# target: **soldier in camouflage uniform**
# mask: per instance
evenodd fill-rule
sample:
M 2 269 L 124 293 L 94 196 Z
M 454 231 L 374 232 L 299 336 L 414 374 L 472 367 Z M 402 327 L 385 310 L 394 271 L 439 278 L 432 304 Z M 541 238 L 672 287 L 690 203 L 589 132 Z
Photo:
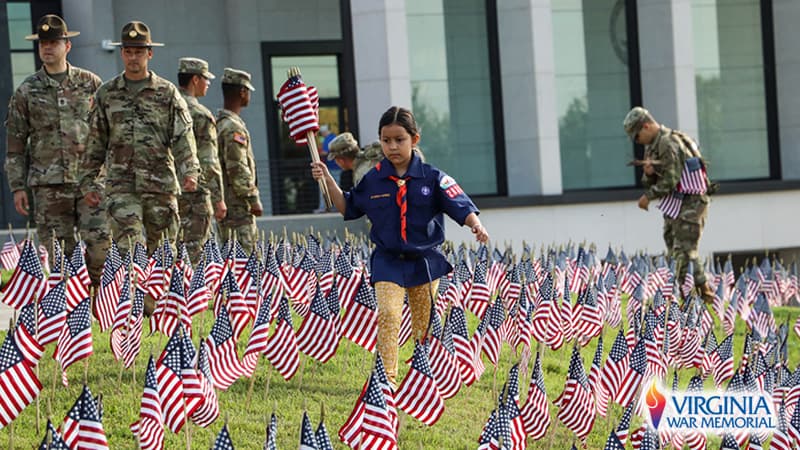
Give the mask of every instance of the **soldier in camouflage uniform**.
M 7 152 L 5 168 L 17 212 L 27 217 L 30 204 L 26 189 L 30 188 L 34 198 L 35 219 L 40 242 L 46 244 L 52 261 L 52 237 L 64 241 L 67 252 L 75 247 L 75 229 L 80 232 L 87 245 L 86 261 L 93 283 L 99 284 L 109 240 L 105 212 L 97 205 L 87 205 L 79 191 L 79 165 L 88 129 L 87 119 L 92 96 L 102 80 L 92 72 L 70 65 L 66 58 L 71 48 L 70 38 L 79 35 L 77 31 L 68 31 L 66 23 L 57 15 L 45 15 L 37 24 L 37 34 L 29 35 L 26 39 L 39 41 L 38 50 L 44 67 L 24 80 L 10 99 L 6 123 L 7 131 Z
M 635 142 L 645 146 L 642 182 L 647 191 L 639 198 L 638 205 L 642 210 L 647 210 L 651 200 L 665 198 L 677 191 L 686 159 L 700 156 L 699 150 L 692 139 L 683 133 L 659 124 L 647 110 L 641 107 L 634 107 L 625 118 L 623 124 L 626 133 Z M 663 237 L 670 257 L 676 260 L 679 280 L 684 280 L 689 262 L 693 262 L 695 287 L 707 303 L 713 301 L 714 294 L 708 285 L 703 267 L 698 258 L 698 245 L 705 224 L 710 197 L 706 194 L 693 195 L 681 194 L 682 200 L 677 216 L 672 218 L 665 214 L 664 219 Z
M 359 148 L 358 143 L 351 133 L 347 132 L 343 132 L 336 137 L 329 145 L 329 152 L 327 156 L 328 160 L 334 160 L 341 167 L 344 172 L 340 181 L 340 186 L 344 191 L 358 184 L 361 179 L 369 170 L 377 165 L 383 158 L 383 153 L 380 143 L 376 141 L 367 146 L 363 150 Z M 349 170 L 352 174 L 352 183 L 345 183 L 347 176 L 345 175 Z
M 202 97 L 206 95 L 210 81 L 214 76 L 208 69 L 208 62 L 197 58 L 181 58 L 179 62 L 178 77 L 180 91 L 189 108 L 192 117 L 193 129 L 201 171 L 197 192 L 183 192 L 179 198 L 179 208 L 182 236 L 191 260 L 194 265 L 198 263 L 204 243 L 210 238 L 212 222 L 212 202 L 213 204 L 213 215 L 219 222 L 225 217 L 227 209 L 223 197 L 221 170 L 218 157 L 216 121 L 212 113 L 198 101 L 197 97 Z
M 217 121 L 219 157 L 221 163 L 223 176 L 225 201 L 228 207 L 228 213 L 220 223 L 220 234 L 226 239 L 235 232 L 238 240 L 246 252 L 252 252 L 257 238 L 257 229 L 254 218 L 263 215 L 263 208 L 260 201 L 257 183 L 256 170 L 250 135 L 240 114 L 241 110 L 249 104 L 251 91 L 255 91 L 249 73 L 226 67 L 221 81 L 225 108 L 219 111 Z
M 123 27 L 122 32 L 121 51 L 125 71 L 101 86 L 95 95 L 89 121 L 90 128 L 83 163 L 84 171 L 81 180 L 81 188 L 88 203 L 99 205 L 100 194 L 94 186 L 103 165 L 107 173 L 104 191 L 108 201 L 107 210 L 112 235 L 123 249 L 128 249 L 128 240 L 146 242 L 150 254 L 158 247 L 163 234 L 174 243 L 179 227 L 177 195 L 182 192 L 195 192 L 200 171 L 192 128 L 192 120 L 186 104 L 176 87 L 167 80 L 148 70 L 148 62 L 152 57 L 152 47 L 164 45 L 150 41 L 150 29 L 142 22 L 130 22 Z

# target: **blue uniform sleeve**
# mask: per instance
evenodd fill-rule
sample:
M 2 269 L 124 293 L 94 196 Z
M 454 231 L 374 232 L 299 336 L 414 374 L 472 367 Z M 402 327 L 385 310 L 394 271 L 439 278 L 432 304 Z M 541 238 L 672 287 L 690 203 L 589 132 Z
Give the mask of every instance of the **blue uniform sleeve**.
M 364 183 L 359 183 L 359 185 L 344 193 L 345 203 L 345 207 L 344 220 L 352 220 L 360 218 L 365 214 L 364 210 L 360 206 L 361 202 L 359 201 L 363 196 L 363 189 Z
M 447 215 L 461 226 L 463 226 L 467 216 L 471 213 L 480 214 L 478 209 L 469 197 L 452 177 L 441 171 L 438 171 L 438 181 L 436 191 L 436 197 L 441 208 Z

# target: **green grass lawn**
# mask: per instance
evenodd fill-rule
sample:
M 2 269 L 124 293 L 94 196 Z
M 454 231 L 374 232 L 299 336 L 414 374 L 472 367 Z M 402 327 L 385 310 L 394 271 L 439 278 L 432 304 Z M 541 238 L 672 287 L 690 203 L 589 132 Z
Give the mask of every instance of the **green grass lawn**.
M 251 402 L 247 402 L 250 379 L 240 379 L 226 392 L 218 392 L 222 417 L 208 429 L 189 426 L 193 449 L 209 448 L 226 417 L 234 445 L 240 449 L 261 449 L 265 436 L 265 427 L 270 414 L 275 410 L 278 418 L 278 448 L 297 448 L 303 409 L 307 410 L 315 428 L 319 418 L 320 403 L 324 403 L 326 425 L 336 448 L 346 448 L 335 435 L 351 410 L 373 362 L 372 355 L 348 341 L 342 340 L 336 356 L 324 366 L 301 354 L 302 366 L 293 379 L 287 382 L 262 358 L 255 375 Z M 505 345 L 496 375 L 489 363 L 483 377 L 471 387 L 464 388 L 453 398 L 447 401 L 445 413 L 435 426 L 429 428 L 400 411 L 399 447 L 403 449 L 474 449 L 481 430 L 493 407 L 495 395 L 507 377 L 509 368 L 519 359 Z M 135 368 L 136 382 L 132 382 L 132 370 L 124 371 L 119 382 L 120 364 L 114 361 L 110 351 L 108 333 L 101 333 L 94 327 L 94 355 L 89 359 L 88 384 L 94 395 L 103 394 L 105 415 L 103 422 L 111 449 L 134 449 L 138 447 L 128 425 L 137 419 L 147 359 L 151 351 L 157 355 L 167 342 L 156 335 L 145 339 Z M 52 358 L 53 344 L 47 348 L 39 368 L 44 388 L 40 396 L 41 430 L 36 430 L 36 403 L 30 405 L 13 424 L 13 449 L 33 449 L 42 439 L 47 415 L 59 424 L 80 393 L 85 370 L 81 361 L 68 370 L 70 385 L 67 389 L 62 386 Z M 547 392 L 551 401 L 558 396 L 566 378 L 571 346 L 566 346 L 557 352 L 545 351 L 543 362 Z M 554 419 L 556 411 L 551 405 L 552 424 L 547 436 L 531 447 L 546 449 L 569 449 L 574 435 Z M 588 449 L 602 449 L 610 430 L 615 427 L 622 413 L 621 407 L 611 407 L 610 418 L 598 418 L 588 440 Z M 174 449 L 186 448 L 186 436 L 166 432 L 165 448 Z M 737 321 L 734 362 L 738 366 L 744 340 L 744 323 Z M 789 363 L 792 368 L 798 364 L 800 353 L 796 335 L 790 331 Z M 793 321 L 799 312 L 796 308 L 777 308 L 774 313 L 779 324 L 788 317 Z M 210 312 L 202 319 L 195 319 L 196 329 L 204 335 L 210 330 L 212 317 Z M 587 372 L 595 349 L 596 340 L 582 350 Z M 0 447 L 8 447 L 11 427 L 0 430 Z M 526 377 L 520 381 L 521 404 L 525 400 L 530 374 L 529 369 Z M 605 352 L 610 349 L 617 330 L 605 330 Z M 401 361 L 411 356 L 412 346 L 409 342 L 402 350 Z M 680 373 L 683 387 L 694 372 L 686 370 Z M 248 335 L 246 331 L 239 346 L 241 356 Z M 724 337 L 718 325 L 716 333 L 720 341 Z M 469 328 L 472 333 L 476 325 L 474 319 Z M 401 363 L 401 376 L 408 369 Z

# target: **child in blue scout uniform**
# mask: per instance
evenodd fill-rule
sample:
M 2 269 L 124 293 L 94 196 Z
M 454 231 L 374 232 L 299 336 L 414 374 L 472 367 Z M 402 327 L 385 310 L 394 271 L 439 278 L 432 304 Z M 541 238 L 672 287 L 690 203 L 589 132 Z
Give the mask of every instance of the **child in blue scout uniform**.
M 444 240 L 444 212 L 460 225 L 468 225 L 478 241 L 486 243 L 489 239 L 488 233 L 479 220 L 477 208 L 452 177 L 432 165 L 422 162 L 416 147 L 420 137 L 413 114 L 407 109 L 394 106 L 385 112 L 379 121 L 379 133 L 384 159 L 373 169 L 349 192 L 343 193 L 328 171 L 324 162 L 311 163 L 314 179 L 324 179 L 328 187 L 333 203 L 346 220 L 356 219 L 366 214 L 372 223 L 370 237 L 375 246 L 371 259 L 371 280 L 375 287 L 378 304 L 378 325 L 377 346 L 392 384 L 396 386 L 398 345 L 398 339 L 403 302 L 407 293 L 412 315 L 412 336 L 416 339 L 423 339 L 430 318 L 432 298 L 437 290 L 439 279 L 453 269 L 439 249 Z

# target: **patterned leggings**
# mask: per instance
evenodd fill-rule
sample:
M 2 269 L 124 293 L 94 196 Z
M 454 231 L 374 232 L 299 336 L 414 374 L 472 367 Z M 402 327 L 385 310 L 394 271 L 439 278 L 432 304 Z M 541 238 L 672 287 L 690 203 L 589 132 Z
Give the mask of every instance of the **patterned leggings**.
M 406 288 L 391 282 L 375 282 L 375 289 L 378 305 L 378 322 L 377 349 L 384 363 L 389 381 L 396 387 L 397 385 L 396 379 L 398 371 L 398 341 L 405 295 L 408 295 L 412 326 L 412 339 L 421 339 L 426 331 L 430 320 L 431 304 L 431 294 L 435 297 L 438 287 L 439 279 L 427 284 Z

